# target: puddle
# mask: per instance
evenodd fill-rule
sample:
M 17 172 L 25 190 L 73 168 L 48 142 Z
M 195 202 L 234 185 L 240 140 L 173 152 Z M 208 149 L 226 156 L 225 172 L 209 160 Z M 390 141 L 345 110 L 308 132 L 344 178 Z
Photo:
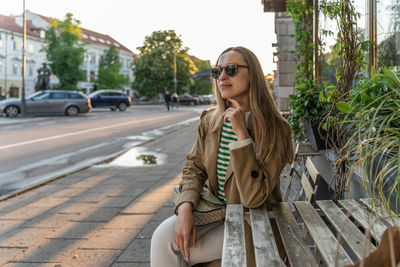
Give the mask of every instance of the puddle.
M 132 167 L 139 166 L 148 166 L 161 165 L 166 163 L 167 155 L 160 153 L 149 151 L 143 147 L 134 147 L 122 155 L 107 164 L 107 165 L 116 166 Z

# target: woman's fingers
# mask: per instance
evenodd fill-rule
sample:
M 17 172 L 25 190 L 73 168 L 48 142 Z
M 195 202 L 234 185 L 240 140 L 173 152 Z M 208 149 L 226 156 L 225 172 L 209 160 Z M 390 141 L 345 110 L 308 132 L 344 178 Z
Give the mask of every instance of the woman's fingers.
M 197 243 L 196 238 L 197 230 L 195 224 L 193 225 L 192 234 L 192 238 L 191 236 L 192 240 L 192 243 L 193 247 L 197 247 Z

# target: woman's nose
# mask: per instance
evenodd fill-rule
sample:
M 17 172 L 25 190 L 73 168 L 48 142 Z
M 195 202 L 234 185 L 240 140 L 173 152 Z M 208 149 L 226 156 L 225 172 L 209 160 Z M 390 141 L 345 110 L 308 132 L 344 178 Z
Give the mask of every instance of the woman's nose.
M 228 75 L 226 74 L 225 69 L 222 69 L 221 73 L 218 79 L 220 80 L 224 80 L 227 79 Z

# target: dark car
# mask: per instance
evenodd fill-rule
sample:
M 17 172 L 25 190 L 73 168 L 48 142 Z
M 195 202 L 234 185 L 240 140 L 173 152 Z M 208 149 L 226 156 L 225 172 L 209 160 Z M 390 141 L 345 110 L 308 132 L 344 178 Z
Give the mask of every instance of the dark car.
M 200 102 L 199 98 L 198 98 L 186 93 L 187 94 L 185 94 L 178 96 L 178 100 L 180 104 L 187 105 L 196 105 L 200 104 Z
M 131 104 L 131 98 L 124 93 L 120 91 L 116 90 L 98 90 L 89 95 L 91 102 L 93 108 L 110 108 L 114 112 L 117 108 L 121 111 L 125 111 Z
M 90 99 L 83 93 L 73 91 L 51 90 L 47 90 L 43 91 L 40 91 L 26 98 L 25 105 L 26 103 L 26 113 L 31 114 L 40 114 L 44 115 L 57 114 L 64 114 L 68 116 L 76 116 L 80 113 L 86 113 L 92 110 Z M 17 98 L 11 98 L 1 101 L 0 102 L 0 114 L 4 114 L 8 117 L 16 117 L 21 111 L 21 100 Z

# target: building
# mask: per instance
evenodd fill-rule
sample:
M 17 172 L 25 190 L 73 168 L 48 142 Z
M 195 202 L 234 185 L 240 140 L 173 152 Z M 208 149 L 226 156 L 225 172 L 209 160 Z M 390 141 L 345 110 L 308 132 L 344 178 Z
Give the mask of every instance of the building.
M 23 33 L 23 15 L 13 16 L 8 16 L 0 15 L 0 98 L 17 97 L 21 96 L 22 80 Z M 109 36 L 83 28 L 81 28 L 83 37 L 81 41 L 87 43 L 86 48 L 85 60 L 81 68 L 85 75 L 85 80 L 79 82 L 77 86 L 82 89 L 85 93 L 89 93 L 93 90 L 94 82 L 97 76 L 100 58 L 108 47 L 113 44 L 119 52 L 120 59 L 122 67 L 120 73 L 129 76 L 131 82 L 134 78 L 131 66 L 136 55 L 126 47 Z M 45 31 L 49 26 L 51 18 L 31 12 L 27 10 L 26 15 L 27 24 L 26 49 L 26 95 L 34 94 L 34 89 L 37 79 L 37 70 L 41 67 L 43 63 L 47 63 L 46 56 L 42 49 L 44 45 L 44 39 Z M 58 83 L 58 80 L 53 74 L 49 82 L 53 85 Z M 125 88 L 121 88 L 129 92 L 130 88 L 128 84 Z
M 290 17 L 286 15 L 286 6 L 285 1 L 275 0 L 267 1 L 265 0 L 261 2 L 264 6 L 264 12 L 275 12 L 275 31 L 277 38 L 277 42 L 271 45 L 276 48 L 273 57 L 274 63 L 277 63 L 277 69 L 275 72 L 275 76 L 273 80 L 273 94 L 276 101 L 277 105 L 280 110 L 289 110 L 289 95 L 294 93 L 294 75 L 296 63 L 295 52 L 296 47 L 295 28 L 293 21 Z

